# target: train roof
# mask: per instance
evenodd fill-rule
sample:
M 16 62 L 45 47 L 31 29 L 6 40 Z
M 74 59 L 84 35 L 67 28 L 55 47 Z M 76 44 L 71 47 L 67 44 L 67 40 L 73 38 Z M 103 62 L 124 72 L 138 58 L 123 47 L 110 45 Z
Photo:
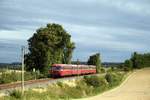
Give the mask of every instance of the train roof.
M 76 67 L 82 67 L 80 66 L 84 67 L 88 66 L 93 67 L 97 67 L 93 65 L 81 65 L 69 64 L 54 64 L 51 66 L 56 67 L 54 66 L 59 66 L 64 67 L 62 66 L 69 67 L 69 66 Z

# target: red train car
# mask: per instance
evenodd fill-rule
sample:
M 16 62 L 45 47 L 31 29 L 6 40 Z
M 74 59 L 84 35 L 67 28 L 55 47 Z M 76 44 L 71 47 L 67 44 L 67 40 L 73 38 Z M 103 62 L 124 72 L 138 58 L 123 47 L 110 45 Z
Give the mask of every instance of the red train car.
M 96 66 L 90 65 L 79 65 L 65 64 L 53 64 L 50 70 L 49 69 L 50 74 L 54 77 L 61 77 L 65 76 L 78 75 L 91 74 L 95 74 L 96 72 Z

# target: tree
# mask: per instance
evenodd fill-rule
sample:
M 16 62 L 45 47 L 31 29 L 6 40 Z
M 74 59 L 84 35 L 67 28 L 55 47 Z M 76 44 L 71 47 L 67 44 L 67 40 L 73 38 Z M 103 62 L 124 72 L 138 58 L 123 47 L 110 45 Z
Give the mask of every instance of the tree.
M 26 56 L 25 62 L 27 70 L 32 70 L 34 67 L 36 70 L 40 70 L 43 74 L 44 73 L 48 72 L 48 69 L 52 64 L 57 63 L 70 63 L 71 61 L 73 51 L 75 47 L 75 45 L 71 40 L 71 35 L 65 31 L 61 25 L 57 24 L 47 24 L 47 26 L 43 28 L 39 28 L 34 34 L 28 41 L 29 48 L 29 52 Z
M 64 50 L 64 61 L 63 62 L 67 64 L 70 64 L 71 62 L 72 55 L 73 51 L 75 48 L 75 43 L 73 42 L 69 42 Z
M 133 66 L 134 68 L 138 68 L 149 67 L 150 65 L 150 53 L 139 54 L 138 55 L 135 51 L 131 58 L 132 62 L 133 62 Z
M 100 55 L 101 54 L 97 53 L 89 57 L 88 62 L 87 61 L 88 65 L 95 65 L 96 66 L 96 70 L 98 74 L 100 71 L 101 64 Z
M 125 60 L 124 65 L 124 67 L 130 70 L 132 69 L 132 61 L 130 60 Z
M 140 53 L 134 52 L 131 57 L 130 59 L 130 63 L 132 63 L 132 68 L 135 69 L 139 68 L 150 67 L 150 53 L 138 54 Z M 127 59 L 125 62 L 125 66 L 128 66 L 129 63 Z
M 139 61 L 137 52 L 134 52 L 131 58 L 132 63 L 133 65 L 132 64 L 133 68 L 139 68 L 139 66 L 138 59 Z

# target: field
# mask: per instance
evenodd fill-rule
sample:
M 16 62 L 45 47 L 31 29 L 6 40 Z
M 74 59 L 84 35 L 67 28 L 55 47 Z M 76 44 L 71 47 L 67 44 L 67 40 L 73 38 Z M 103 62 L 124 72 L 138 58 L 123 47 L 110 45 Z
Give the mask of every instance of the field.
M 150 69 L 144 69 L 137 71 L 132 74 L 128 78 L 121 86 L 117 88 L 112 90 L 96 96 L 88 98 L 82 99 L 78 99 L 81 100 L 150 100 Z

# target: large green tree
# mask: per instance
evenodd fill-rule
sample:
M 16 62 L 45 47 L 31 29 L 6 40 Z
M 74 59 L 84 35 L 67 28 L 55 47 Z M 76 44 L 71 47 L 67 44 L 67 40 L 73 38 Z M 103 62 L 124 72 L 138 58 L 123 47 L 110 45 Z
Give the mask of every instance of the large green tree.
M 87 61 L 88 65 L 95 65 L 96 66 L 96 70 L 98 74 L 100 71 L 101 64 L 100 55 L 101 54 L 97 53 L 89 57 L 88 62 Z
M 34 34 L 28 41 L 29 48 L 29 52 L 26 56 L 26 60 L 25 61 L 26 67 L 28 70 L 32 70 L 34 68 L 39 70 L 44 73 L 48 71 L 49 66 L 50 66 L 55 63 L 70 63 L 71 61 L 73 51 L 75 47 L 75 45 L 71 40 L 71 35 L 65 31 L 61 25 L 57 24 L 47 24 L 47 26 L 43 28 L 39 28 Z

